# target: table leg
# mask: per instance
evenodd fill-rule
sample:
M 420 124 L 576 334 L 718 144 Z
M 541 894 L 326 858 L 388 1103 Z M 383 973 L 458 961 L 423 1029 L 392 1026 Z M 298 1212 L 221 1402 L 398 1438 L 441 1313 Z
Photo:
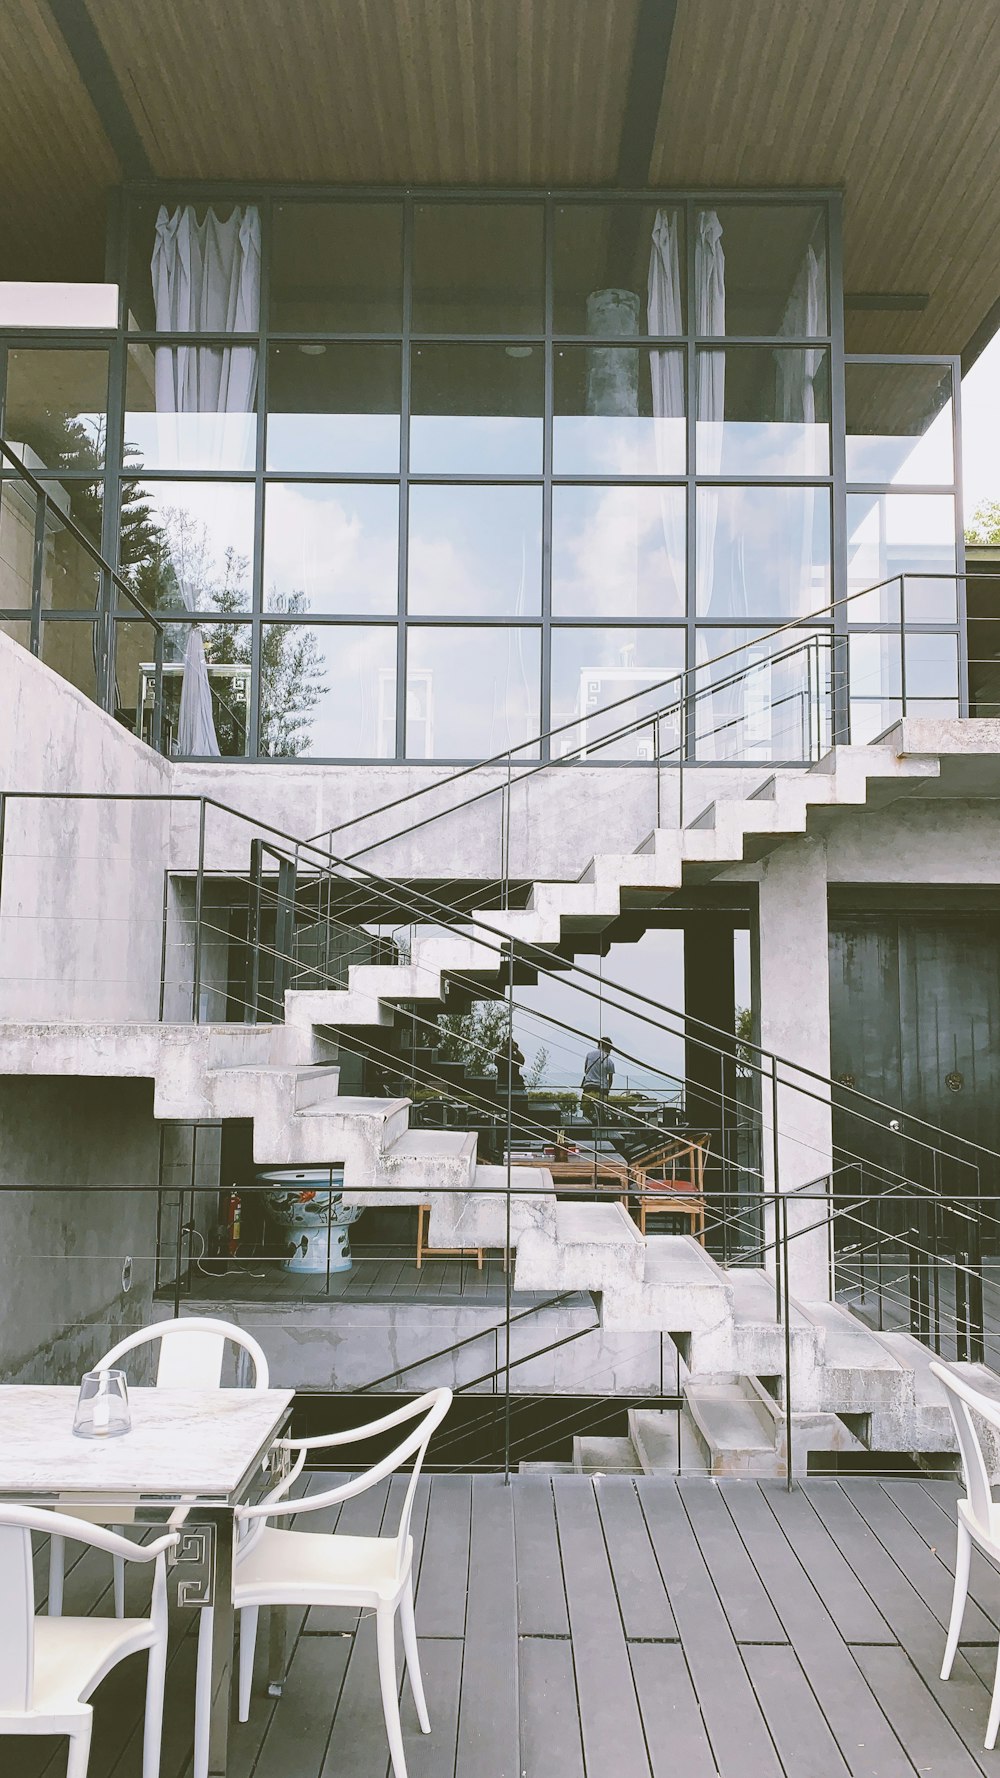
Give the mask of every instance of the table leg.
M 214 1617 L 211 1662 L 208 1778 L 227 1778 L 228 1744 L 232 1705 L 232 1682 L 234 1650 L 233 1567 L 234 1562 L 235 1518 L 231 1509 L 220 1509 L 206 1513 L 214 1527 Z
M 273 1697 L 281 1697 L 286 1675 L 287 1607 L 272 1605 L 270 1609 L 268 1685 L 268 1694 Z

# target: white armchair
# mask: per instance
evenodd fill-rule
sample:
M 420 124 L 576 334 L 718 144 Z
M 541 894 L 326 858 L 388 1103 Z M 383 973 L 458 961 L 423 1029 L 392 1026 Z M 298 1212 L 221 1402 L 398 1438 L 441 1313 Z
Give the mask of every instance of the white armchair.
M 279 1445 L 298 1454 L 291 1470 L 261 1503 L 236 1509 L 245 1533 L 237 1548 L 233 1587 L 234 1608 L 241 1614 L 239 1674 L 239 1720 L 247 1720 L 258 1613 L 261 1606 L 313 1605 L 358 1607 L 375 1610 L 381 1697 L 394 1778 L 406 1778 L 395 1661 L 395 1614 L 400 1612 L 405 1664 L 421 1730 L 431 1732 L 419 1666 L 414 1614 L 410 1525 L 416 1485 L 431 1437 L 449 1410 L 453 1392 L 441 1387 L 363 1427 L 314 1438 L 281 1440 Z M 275 1528 L 267 1521 L 284 1516 L 302 1517 L 365 1492 L 412 1460 L 412 1468 L 397 1528 L 392 1536 L 360 1537 Z M 412 1422 L 416 1425 L 389 1454 L 362 1473 L 337 1486 L 305 1497 L 288 1499 L 288 1491 L 301 1472 L 311 1451 L 328 1451 L 356 1444 Z M 196 1701 L 196 1719 L 207 1715 L 207 1698 Z M 211 1613 L 204 1612 L 203 1627 L 210 1626 Z M 207 1673 L 208 1663 L 199 1662 L 199 1674 Z
M 117 1343 L 94 1368 L 98 1370 L 121 1368 L 121 1360 L 134 1351 L 157 1341 L 160 1345 L 155 1384 L 159 1387 L 221 1388 L 227 1343 L 245 1355 L 253 1372 L 253 1389 L 266 1389 L 269 1385 L 268 1361 L 258 1342 L 241 1328 L 216 1318 L 191 1316 L 172 1319 L 138 1329 Z M 48 1592 L 48 1615 L 61 1616 L 64 1590 L 65 1554 L 63 1539 L 54 1534 L 50 1542 Z M 114 1591 L 116 1616 L 124 1616 L 124 1562 L 120 1555 L 114 1557 Z M 89 1520 L 91 1515 L 85 1510 L 80 1516 Z
M 167 1611 L 165 1552 L 180 1540 L 175 1531 L 144 1545 L 134 1544 L 104 1528 L 47 1509 L 0 1505 L 0 1735 L 68 1735 L 67 1778 L 87 1778 L 92 1727 L 91 1693 L 110 1670 L 132 1653 L 148 1649 L 142 1778 L 159 1778 L 167 1646 Z M 119 1561 L 154 1565 L 150 1613 L 145 1618 L 37 1617 L 35 1611 L 31 1539 L 32 1532 L 77 1541 L 105 1551 Z
M 968 1382 L 960 1373 L 939 1362 L 932 1362 L 929 1368 L 944 1387 L 958 1438 L 966 1493 L 957 1503 L 958 1530 L 953 1600 L 940 1679 L 949 1679 L 957 1649 L 968 1593 L 973 1542 L 995 1562 L 1000 1561 L 1000 1506 L 993 1501 L 989 1470 L 975 1416 L 989 1425 L 1000 1440 L 1000 1391 L 990 1394 Z M 1000 1727 L 1000 1648 L 984 1746 L 988 1750 L 994 1749 Z

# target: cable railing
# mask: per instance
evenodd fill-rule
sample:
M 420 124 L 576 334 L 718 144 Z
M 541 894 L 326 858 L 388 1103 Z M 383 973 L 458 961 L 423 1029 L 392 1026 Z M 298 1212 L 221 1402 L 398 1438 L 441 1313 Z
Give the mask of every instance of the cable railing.
M 58 480 L 40 481 L 7 442 L 0 438 L 0 497 L 9 497 L 11 488 L 18 488 L 32 515 L 33 538 L 31 579 L 19 590 L 11 564 L 0 565 L 0 610 L 11 611 L 24 622 L 29 649 L 155 749 L 162 751 L 164 626 L 71 515 L 66 486 Z M 131 705 L 122 683 L 126 675 L 136 692 Z
M 801 766 L 816 762 L 834 743 L 850 742 L 852 704 L 869 703 L 890 708 L 893 722 L 917 699 L 929 695 L 907 684 L 907 622 L 927 622 L 923 615 L 907 618 L 906 584 L 950 582 L 956 586 L 971 575 L 925 572 L 894 575 L 745 639 L 713 657 L 626 694 L 594 711 L 579 714 L 476 762 L 447 773 L 313 834 L 311 843 L 344 852 L 344 834 L 373 822 L 378 835 L 346 853 L 352 861 L 497 796 L 506 805 L 513 786 L 567 766 L 614 760 L 624 743 L 645 739 L 627 758 L 654 768 L 655 826 L 665 814 L 664 772 L 676 776 L 675 823 L 683 826 L 686 816 L 685 773 L 696 765 Z M 898 656 L 887 669 L 885 686 L 851 681 L 850 639 L 852 619 L 898 644 Z M 457 799 L 394 828 L 385 818 L 441 798 L 461 785 Z M 500 852 L 509 851 L 509 809 L 501 809 Z M 748 619 L 732 620 L 750 633 Z M 810 624 L 825 626 L 801 635 Z M 952 694 L 958 709 L 957 679 Z

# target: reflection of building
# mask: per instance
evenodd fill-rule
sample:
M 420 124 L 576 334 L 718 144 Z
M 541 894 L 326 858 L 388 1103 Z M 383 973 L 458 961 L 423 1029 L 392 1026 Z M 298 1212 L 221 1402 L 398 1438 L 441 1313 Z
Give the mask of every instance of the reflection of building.
M 563 740 L 563 750 L 581 748 L 585 757 L 593 745 L 600 757 L 600 738 L 619 725 L 632 726 L 642 707 L 640 702 L 626 702 L 621 709 L 595 721 L 595 715 L 606 706 L 633 699 L 636 693 L 651 685 L 661 684 L 667 674 L 623 665 L 618 667 L 581 670 L 578 703 L 581 725 L 578 735 L 571 731 Z M 647 702 L 667 707 L 658 727 L 660 756 L 672 753 L 677 747 L 680 730 L 679 713 L 672 701 L 673 691 L 669 687 Z M 616 744 L 619 754 L 639 760 L 649 760 L 655 757 L 656 741 L 651 727 L 641 728 L 625 742 Z

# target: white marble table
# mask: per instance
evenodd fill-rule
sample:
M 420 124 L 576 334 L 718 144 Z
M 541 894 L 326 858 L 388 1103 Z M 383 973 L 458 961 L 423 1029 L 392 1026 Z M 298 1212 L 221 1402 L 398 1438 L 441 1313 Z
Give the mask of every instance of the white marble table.
M 233 1661 L 232 1573 L 235 1532 L 234 1509 L 268 1481 L 261 1469 L 270 1447 L 289 1421 L 294 1392 L 287 1390 L 137 1388 L 129 1391 L 133 1429 L 126 1435 L 93 1441 L 74 1437 L 72 1429 L 77 1392 L 75 1387 L 0 1385 L 0 1500 L 54 1505 L 72 1516 L 75 1495 L 92 1515 L 97 1504 L 112 1523 L 119 1508 L 124 1522 L 142 1518 L 143 1510 L 186 1503 L 183 1537 L 174 1568 L 180 1604 L 214 1608 L 209 1778 L 226 1778 Z M 278 1638 L 273 1645 L 279 1662 L 283 1653 Z

